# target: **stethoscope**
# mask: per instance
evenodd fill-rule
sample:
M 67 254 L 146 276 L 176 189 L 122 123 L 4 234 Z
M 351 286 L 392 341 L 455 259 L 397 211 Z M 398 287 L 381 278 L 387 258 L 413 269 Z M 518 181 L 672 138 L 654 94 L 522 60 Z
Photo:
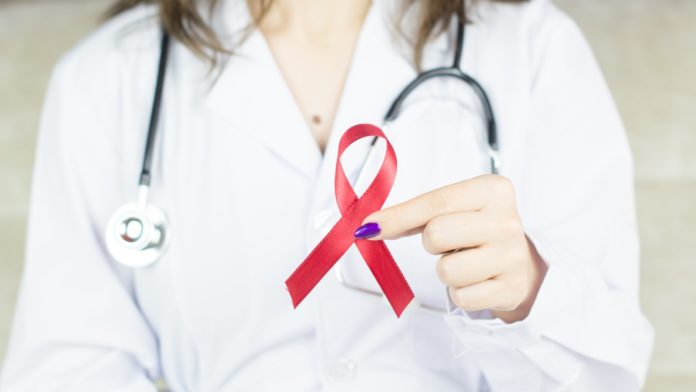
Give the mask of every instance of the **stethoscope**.
M 167 217 L 161 209 L 149 203 L 148 199 L 151 179 L 151 165 L 153 148 L 157 131 L 170 42 L 169 35 L 163 32 L 161 42 L 157 76 L 142 165 L 139 180 L 137 200 L 118 209 L 109 220 L 106 231 L 106 245 L 113 258 L 124 265 L 131 267 L 144 267 L 152 264 L 159 259 L 165 250 L 169 241 L 167 229 Z M 457 25 L 455 53 L 452 65 L 437 68 L 422 72 L 401 91 L 390 106 L 383 120 L 382 127 L 385 128 L 399 116 L 404 102 L 420 85 L 429 80 L 437 78 L 454 78 L 465 82 L 475 93 L 480 101 L 486 122 L 487 142 L 491 173 L 499 174 L 500 162 L 496 122 L 491 103 L 486 92 L 477 80 L 460 70 L 460 62 L 463 52 L 465 25 L 460 19 Z M 380 292 L 346 282 L 339 264 L 335 269 L 338 280 L 347 288 L 373 295 L 382 296 Z M 359 179 L 367 162 L 375 149 L 370 149 L 355 180 Z M 419 304 L 423 308 L 440 311 L 441 309 Z M 375 145 L 377 138 L 371 141 L 371 147 Z
M 151 165 L 153 148 L 157 131 L 167 64 L 170 40 L 167 33 L 162 34 L 154 98 L 151 111 L 143 160 L 139 177 L 138 194 L 135 202 L 124 205 L 115 211 L 107 224 L 105 238 L 108 251 L 117 262 L 130 267 L 144 267 L 152 264 L 157 261 L 165 250 L 168 243 L 167 226 L 167 217 L 161 209 L 148 202 L 151 179 Z

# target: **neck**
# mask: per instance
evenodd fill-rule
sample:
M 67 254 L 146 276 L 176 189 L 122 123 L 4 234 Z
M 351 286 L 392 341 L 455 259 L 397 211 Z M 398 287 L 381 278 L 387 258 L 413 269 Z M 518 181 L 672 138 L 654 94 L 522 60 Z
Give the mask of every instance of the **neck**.
M 334 36 L 343 34 L 347 31 L 359 30 L 371 6 L 372 0 L 274 0 L 269 10 L 263 15 L 259 0 L 246 0 L 250 10 L 256 21 L 262 16 L 259 27 L 266 34 L 280 34 L 293 36 L 297 39 L 310 42 L 324 42 L 331 41 Z

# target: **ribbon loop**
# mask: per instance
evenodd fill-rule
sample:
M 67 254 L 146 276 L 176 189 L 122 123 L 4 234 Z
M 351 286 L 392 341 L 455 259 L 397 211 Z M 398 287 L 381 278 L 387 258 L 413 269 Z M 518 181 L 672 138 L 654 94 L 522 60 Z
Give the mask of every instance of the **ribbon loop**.
M 376 126 L 369 124 L 359 124 L 348 129 L 340 139 L 336 166 L 335 183 L 336 200 L 342 217 L 285 282 L 295 307 L 297 307 L 322 278 L 338 261 L 354 242 L 398 318 L 415 296 L 384 242 L 356 239 L 353 234 L 367 216 L 382 207 L 394 183 L 397 164 L 395 151 L 383 132 Z M 347 148 L 356 141 L 369 136 L 380 137 L 386 141 L 386 153 L 379 171 L 362 196 L 358 198 L 346 176 L 341 163 L 341 157 Z

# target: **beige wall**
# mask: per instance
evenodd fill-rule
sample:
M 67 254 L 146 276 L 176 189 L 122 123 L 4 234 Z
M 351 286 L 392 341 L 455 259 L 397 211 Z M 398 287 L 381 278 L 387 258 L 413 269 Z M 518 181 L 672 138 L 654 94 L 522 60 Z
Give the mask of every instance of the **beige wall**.
M 642 287 L 643 307 L 656 328 L 657 340 L 646 391 L 675 391 L 696 390 L 696 312 L 693 307 L 696 300 L 696 73 L 696 0 L 559 0 L 556 2 L 576 18 L 593 46 L 616 98 L 628 129 L 635 157 L 639 214 L 643 244 Z M 0 0 L 0 360 L 3 356 L 21 268 L 28 195 L 38 115 L 49 71 L 57 56 L 95 25 L 96 17 L 109 3 L 104 0 L 32 0 L 14 1 Z

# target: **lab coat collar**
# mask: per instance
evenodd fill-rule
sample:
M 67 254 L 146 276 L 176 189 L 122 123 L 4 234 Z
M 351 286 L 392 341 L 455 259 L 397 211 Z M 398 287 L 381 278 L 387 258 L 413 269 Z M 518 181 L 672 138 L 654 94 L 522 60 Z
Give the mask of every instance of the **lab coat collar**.
M 333 190 L 333 180 L 338 140 L 347 128 L 358 123 L 373 123 L 380 126 L 383 117 L 392 100 L 409 81 L 417 75 L 410 61 L 410 49 L 402 45 L 393 29 L 398 1 L 374 1 L 362 27 L 325 153 L 323 157 L 283 76 L 279 69 L 264 36 L 255 28 L 227 59 L 206 100 L 207 107 L 230 123 L 236 130 L 244 132 L 255 138 L 282 159 L 310 179 L 318 179 L 319 189 Z M 225 2 L 222 10 L 224 29 L 228 37 L 250 25 L 252 18 L 245 1 Z M 357 151 L 346 156 L 343 162 L 347 171 L 355 172 L 362 163 L 365 154 Z M 446 35 L 442 35 L 427 46 L 430 55 L 443 53 L 448 50 L 449 43 Z M 266 112 L 250 111 L 248 107 L 264 107 Z M 354 149 L 367 153 L 366 145 Z M 392 135 L 387 130 L 387 137 L 397 137 L 398 133 Z
M 235 130 L 244 132 L 253 137 L 272 151 L 280 158 L 309 178 L 315 178 L 321 163 L 321 154 L 288 86 L 276 64 L 272 54 L 263 36 L 257 29 L 253 29 L 242 43 L 235 48 L 234 54 L 228 57 L 206 100 L 207 107 L 230 123 Z M 226 31 L 239 31 L 250 25 L 252 19 L 245 1 L 239 1 L 223 8 Z M 262 112 L 248 108 L 265 108 Z
M 412 47 L 402 40 L 394 29 L 401 1 L 374 1 L 364 23 L 354 54 L 354 58 L 346 82 L 343 94 L 327 146 L 312 204 L 316 209 L 325 209 L 329 206 L 336 216 L 338 212 L 334 196 L 334 174 L 340 137 L 350 126 L 362 123 L 370 123 L 381 126 L 387 110 L 402 89 L 418 75 L 412 61 Z M 351 146 L 341 160 L 349 180 L 354 180 L 362 167 L 369 150 L 368 140 Z M 435 38 L 427 47 L 424 59 L 424 66 L 442 66 L 442 57 L 450 58 L 450 34 L 442 34 Z M 377 148 L 365 168 L 356 190 L 360 194 L 372 180 L 383 159 L 384 149 Z M 382 129 L 390 141 L 396 145 L 402 136 L 398 120 Z
M 372 5 L 362 27 L 354 52 L 353 58 L 327 146 L 314 193 L 313 207 L 325 209 L 328 205 L 334 214 L 338 214 L 334 194 L 334 180 L 339 141 L 344 132 L 351 126 L 361 123 L 370 123 L 380 126 L 387 110 L 393 99 L 399 92 L 415 75 L 415 70 L 409 60 L 408 53 L 400 51 L 396 34 L 392 29 L 395 15 L 392 1 L 373 1 Z M 351 146 L 342 158 L 342 164 L 349 179 L 353 179 L 362 165 L 369 150 L 367 140 Z M 384 156 L 376 153 L 371 164 L 379 164 Z M 387 137 L 398 136 L 386 129 Z

